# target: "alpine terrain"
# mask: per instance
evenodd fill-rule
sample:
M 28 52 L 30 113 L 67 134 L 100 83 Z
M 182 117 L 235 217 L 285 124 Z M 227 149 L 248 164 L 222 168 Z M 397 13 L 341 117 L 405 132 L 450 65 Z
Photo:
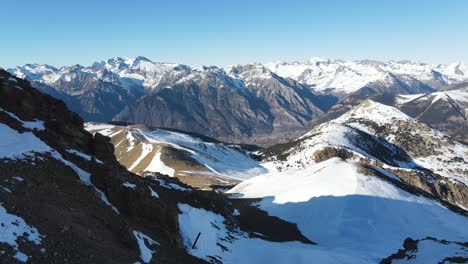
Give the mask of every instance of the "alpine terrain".
M 199 133 L 223 141 L 269 146 L 295 138 L 308 131 L 315 121 L 337 103 L 355 97 L 364 98 L 383 93 L 409 95 L 430 93 L 452 88 L 468 82 L 468 66 L 460 63 L 445 65 L 434 65 L 409 61 L 397 61 L 383 62 L 367 60 L 355 61 L 330 60 L 315 58 L 302 62 L 277 62 L 262 64 L 233 65 L 226 67 L 209 67 L 193 68 L 182 64 L 154 62 L 142 56 L 126 59 L 118 57 L 95 63 L 87 67 L 79 65 L 58 68 L 48 65 L 29 64 L 7 70 L 18 77 L 30 80 L 34 87 L 65 102 L 70 109 L 78 113 L 87 121 L 107 122 L 114 120 L 155 127 L 170 128 Z M 451 121 L 455 125 L 460 138 L 460 120 Z
M 141 56 L 133 59 L 115 58 L 86 67 L 78 65 L 59 68 L 46 65 L 29 65 L 0 71 L 0 257 L 0 263 L 366 263 L 468 263 L 468 209 L 467 80 L 468 68 L 462 64 L 434 65 L 405 61 L 393 62 L 324 60 L 315 58 L 305 62 L 255 64 L 194 68 L 178 64 L 153 62 Z

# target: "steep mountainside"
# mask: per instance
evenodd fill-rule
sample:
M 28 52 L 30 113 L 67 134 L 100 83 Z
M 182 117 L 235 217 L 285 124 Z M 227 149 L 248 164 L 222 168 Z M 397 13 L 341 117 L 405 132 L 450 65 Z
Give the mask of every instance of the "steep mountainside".
M 381 93 L 400 94 L 411 94 L 428 93 L 454 86 L 467 81 L 467 66 L 462 64 L 444 65 L 434 65 L 404 61 L 400 62 L 350 61 L 314 59 L 304 62 L 236 65 L 223 68 L 211 67 L 193 68 L 179 64 L 153 62 L 143 57 L 124 59 L 117 57 L 85 67 L 78 65 L 58 69 L 52 66 L 31 64 L 8 70 L 13 74 L 30 80 L 36 88 L 64 101 L 71 109 L 89 121 L 123 121 L 151 126 L 173 128 L 200 133 L 225 141 L 251 143 L 259 145 L 269 145 L 279 142 L 284 142 L 297 137 L 309 130 L 313 122 L 336 103 L 351 96 L 356 99 L 365 98 Z
M 285 251 L 293 244 L 297 249 L 314 247 L 313 242 L 303 236 L 294 224 L 269 216 L 251 205 L 251 201 L 234 203 L 219 193 L 195 190 L 174 179 L 156 173 L 142 177 L 129 172 L 117 162 L 108 138 L 98 133 L 93 135 L 84 130 L 82 118 L 66 109 L 64 103 L 38 91 L 25 81 L 0 70 L 0 132 L 2 139 L 0 146 L 0 263 L 7 263 L 219 263 L 220 257 L 216 252 L 237 246 L 242 250 L 230 250 L 231 259 L 243 259 L 247 256 L 254 256 L 258 248 L 265 249 L 275 248 Z M 209 233 L 207 228 L 214 228 L 226 234 L 221 240 L 214 239 L 215 232 Z M 247 212 L 256 218 L 240 217 L 239 211 Z M 192 244 L 198 233 L 203 232 L 197 245 Z M 208 248 L 211 257 L 204 257 L 196 252 L 205 252 Z M 202 221 L 196 217 L 205 215 L 216 215 L 216 220 L 205 216 Z
M 64 103 L 33 89 L 28 82 L 15 78 L 1 70 L 0 75 L 0 127 L 2 138 L 0 145 L 0 259 L 2 263 L 115 263 L 149 262 L 157 251 L 159 261 L 177 263 L 198 261 L 186 254 L 178 234 L 177 222 L 170 218 L 177 216 L 177 210 L 164 200 L 152 198 L 149 186 L 163 197 L 164 188 L 156 182 L 138 177 L 128 172 L 118 164 L 112 153 L 112 147 L 102 135 L 93 136 L 84 130 L 82 118 L 67 110 Z
M 111 142 L 115 147 L 115 156 L 119 162 L 132 172 L 142 175 L 155 172 L 168 175 L 172 177 L 176 177 L 181 181 L 194 187 L 207 188 L 211 185 L 233 185 L 240 181 L 267 171 L 244 150 L 240 146 L 224 144 L 215 140 L 204 137 L 200 137 L 179 132 L 160 129 L 153 130 L 140 126 L 120 126 L 104 124 L 88 123 L 84 126 L 90 133 L 99 133 L 111 138 Z
M 192 132 L 202 133 L 211 137 L 220 138 L 227 138 L 234 137 L 239 138 L 252 136 L 254 134 L 268 133 L 272 131 L 272 124 L 273 118 L 267 105 L 263 103 L 245 88 L 243 83 L 224 75 L 221 69 L 215 68 L 207 68 L 202 71 L 191 74 L 168 87 L 157 89 L 152 93 L 142 97 L 135 103 L 127 106 L 114 120 L 148 125 L 149 126 L 174 128 Z

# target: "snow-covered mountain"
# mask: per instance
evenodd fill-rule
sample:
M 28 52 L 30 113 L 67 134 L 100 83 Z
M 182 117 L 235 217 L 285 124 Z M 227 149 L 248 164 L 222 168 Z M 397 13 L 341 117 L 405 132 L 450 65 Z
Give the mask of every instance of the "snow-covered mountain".
M 460 63 L 445 65 L 434 65 L 423 63 L 408 61 L 394 61 L 384 62 L 368 60 L 355 61 L 329 60 L 318 58 L 313 58 L 307 61 L 290 63 L 284 62 L 275 62 L 266 64 L 266 67 L 280 76 L 294 79 L 304 84 L 312 86 L 314 90 L 323 92 L 330 91 L 348 94 L 355 92 L 364 87 L 371 87 L 375 84 L 380 83 L 393 87 L 395 79 L 403 85 L 414 86 L 410 83 L 420 82 L 428 86 L 428 88 L 439 89 L 450 84 L 466 81 L 468 78 L 468 66 Z
M 308 133 L 294 141 L 268 149 L 265 154 L 279 170 L 286 170 L 290 168 L 304 168 L 319 161 L 335 156 L 341 157 L 345 159 L 353 159 L 369 165 L 384 174 L 391 173 L 396 174 L 404 181 L 428 192 L 440 196 L 453 204 L 468 208 L 468 200 L 466 199 L 468 191 L 468 147 L 454 140 L 442 133 L 406 115 L 395 108 L 378 103 L 370 100 L 366 100 L 346 113 L 339 117 L 316 127 Z
M 266 151 L 270 160 L 260 164 L 236 148 L 198 136 L 167 130 L 146 130 L 141 127 L 121 127 L 89 123 L 88 130 L 100 133 L 88 134 L 81 118 L 67 109 L 64 103 L 36 90 L 26 81 L 0 70 L 0 176 L 0 262 L 13 263 L 228 263 L 369 263 L 409 261 L 467 261 L 466 242 L 468 238 L 468 220 L 466 211 L 461 209 L 467 196 L 463 185 L 466 181 L 466 147 L 395 109 L 369 100 L 332 122 L 325 123 L 299 139 Z M 225 194 L 219 191 L 201 191 L 158 173 L 136 175 L 119 165 L 113 150 L 137 154 L 131 158 L 131 170 L 153 168 L 172 173 L 161 149 L 174 149 L 173 155 L 184 155 L 213 172 L 219 172 L 227 177 L 239 177 L 240 173 L 254 168 L 259 175 L 245 180 Z
M 122 59 L 117 57 L 85 67 L 80 65 L 58 68 L 47 65 L 30 64 L 8 70 L 13 74 L 31 81 L 34 87 L 64 101 L 73 110 L 89 121 L 123 121 L 157 127 L 166 127 L 204 134 L 222 140 L 267 145 L 288 140 L 299 136 L 307 131 L 315 120 L 339 101 L 353 95 L 359 95 L 364 98 L 380 93 L 401 94 L 426 94 L 468 81 L 468 67 L 462 64 L 436 65 L 406 61 L 394 62 L 328 60 L 315 58 L 302 62 L 289 63 L 281 62 L 262 64 L 257 63 L 220 68 L 215 66 L 194 68 L 181 64 L 155 62 L 143 57 Z
M 411 116 L 442 131 L 447 134 L 461 141 L 468 142 L 468 90 L 462 88 L 437 92 L 428 94 L 402 95 L 397 96 L 393 102 L 393 105 L 410 116 Z
M 99 133 L 111 138 L 111 142 L 115 147 L 115 155 L 118 161 L 130 171 L 142 175 L 153 173 L 159 173 L 168 175 L 172 177 L 176 177 L 181 181 L 194 187 L 207 188 L 211 185 L 232 185 L 249 178 L 266 172 L 267 170 L 261 166 L 259 161 L 254 160 L 247 151 L 236 145 L 228 145 L 209 138 L 184 133 L 161 129 L 152 130 L 139 126 L 131 126 L 127 127 L 107 124 L 88 123 L 84 126 L 90 133 Z
M 266 159 L 265 167 L 269 168 L 270 172 L 244 181 L 228 191 L 234 200 L 261 199 L 255 204 L 270 215 L 296 224 L 301 232 L 321 247 L 301 252 L 295 252 L 296 248 L 292 247 L 291 255 L 300 256 L 304 259 L 312 258 L 321 263 L 396 263 L 434 263 L 452 258 L 467 261 L 466 233 L 449 229 L 461 227 L 465 230 L 468 224 L 466 216 L 468 181 L 468 147 L 455 141 L 438 131 L 406 115 L 395 108 L 367 100 L 340 117 L 320 125 L 296 140 L 263 151 Z M 449 224 L 446 219 L 452 218 L 457 224 Z M 444 206 L 454 211 L 450 213 Z M 399 251 L 403 244 L 404 250 Z

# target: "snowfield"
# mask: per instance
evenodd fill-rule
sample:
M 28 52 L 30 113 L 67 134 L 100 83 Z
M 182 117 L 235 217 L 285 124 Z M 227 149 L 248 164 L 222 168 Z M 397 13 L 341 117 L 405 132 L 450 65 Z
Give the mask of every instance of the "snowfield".
M 343 161 L 338 158 L 334 158 L 308 167 L 302 170 L 288 170 L 281 172 L 273 172 L 246 180 L 229 191 L 236 198 L 262 198 L 259 207 L 270 215 L 275 216 L 298 225 L 301 232 L 309 239 L 319 244 L 317 248 L 328 254 L 348 255 L 348 259 L 355 263 L 375 263 L 394 252 L 401 247 L 403 240 L 407 237 L 418 239 L 429 236 L 456 241 L 468 241 L 468 219 L 452 212 L 431 200 L 408 193 L 379 178 L 360 174 L 352 163 Z M 337 263 L 331 260 L 320 263 Z
M 164 163 L 161 159 L 161 153 L 159 150 L 158 152 L 151 161 L 147 168 L 146 167 L 145 171 L 152 172 L 159 172 L 159 173 L 168 175 L 172 177 L 174 176 L 175 172 L 176 171 L 172 168 L 164 164 Z
M 0 142 L 0 158 L 20 158 L 33 155 L 34 152 L 46 152 L 51 151 L 51 148 L 33 134 L 34 133 L 28 132 L 20 133 L 6 125 L 0 123 L 0 135 L 2 136 L 2 140 Z
M 338 252 L 327 252 L 323 247 L 304 244 L 297 242 L 289 242 L 277 243 L 255 238 L 251 238 L 245 233 L 239 230 L 231 230 L 224 224 L 225 220 L 221 215 L 202 209 L 197 208 L 184 204 L 179 204 L 179 208 L 182 213 L 179 217 L 179 228 L 186 248 L 189 253 L 200 258 L 210 261 L 214 259 L 226 264 L 245 263 L 310 263 L 311 258 L 319 263 L 355 263 L 356 258 L 351 258 Z M 202 232 L 194 249 L 191 248 L 198 234 L 198 232 Z

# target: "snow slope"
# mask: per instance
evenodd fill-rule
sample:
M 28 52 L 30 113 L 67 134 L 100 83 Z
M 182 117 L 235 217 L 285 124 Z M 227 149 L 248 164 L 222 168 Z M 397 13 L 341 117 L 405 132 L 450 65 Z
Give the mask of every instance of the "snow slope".
M 356 263 L 357 256 L 353 256 L 341 254 L 339 252 L 327 251 L 322 247 L 309 245 L 298 242 L 289 242 L 277 243 L 249 237 L 249 235 L 237 229 L 233 230 L 226 225 L 224 217 L 218 214 L 203 209 L 192 207 L 186 204 L 179 204 L 179 208 L 182 212 L 179 216 L 179 225 L 180 231 L 186 250 L 193 255 L 211 262 L 218 261 L 225 264 L 244 263 L 310 263 L 311 258 L 320 263 Z M 201 233 L 200 237 L 194 249 L 191 248 L 199 232 Z
M 131 132 L 149 142 L 168 146 L 185 151 L 191 154 L 193 158 L 210 169 L 215 174 L 238 179 L 245 179 L 266 171 L 259 163 L 251 158 L 247 155 L 225 145 L 221 143 L 216 143 L 204 142 L 198 138 L 189 136 L 185 134 L 159 129 L 149 132 L 145 132 L 134 128 Z
M 162 129 L 158 129 L 151 131 L 145 131 L 141 129 L 132 127 L 120 127 L 116 126 L 92 123 L 87 123 L 85 127 L 89 132 L 98 132 L 111 137 L 121 137 L 114 144 L 117 148 L 126 141 L 129 146 L 126 152 L 135 151 L 137 145 L 141 145 L 142 151 L 136 154 L 137 158 L 132 161 L 128 168 L 130 170 L 134 169 L 140 165 L 149 158 L 150 162 L 142 168 L 144 172 L 157 172 L 171 176 L 182 175 L 200 174 L 201 173 L 207 176 L 213 175 L 238 180 L 243 180 L 267 171 L 259 162 L 253 159 L 246 153 L 222 143 L 216 142 L 209 142 L 197 137 L 182 133 Z M 165 148 L 172 149 L 189 156 L 201 166 L 207 171 L 198 172 L 187 170 L 177 171 L 162 160 L 162 153 Z M 170 156 L 171 164 L 184 161 L 181 158 Z M 124 138 L 121 133 L 125 133 Z
M 450 100 L 464 104 L 468 104 L 468 92 L 463 90 L 447 90 L 449 91 L 433 92 L 435 93 L 425 94 L 403 95 L 397 95 L 397 105 L 401 105 L 407 103 L 417 100 L 431 100 L 431 104 L 432 104 L 439 100 Z
M 468 241 L 468 219 L 452 212 L 431 200 L 408 193 L 377 177 L 363 175 L 358 172 L 354 164 L 335 158 L 303 168 L 295 169 L 261 175 L 244 181 L 229 191 L 237 198 L 260 198 L 259 207 L 272 215 L 297 224 L 302 233 L 311 240 L 318 243 L 323 253 L 348 255 L 354 263 L 375 263 L 398 249 L 406 237 L 421 238 L 430 236 L 457 241 Z M 321 263 L 336 263 L 329 260 Z

